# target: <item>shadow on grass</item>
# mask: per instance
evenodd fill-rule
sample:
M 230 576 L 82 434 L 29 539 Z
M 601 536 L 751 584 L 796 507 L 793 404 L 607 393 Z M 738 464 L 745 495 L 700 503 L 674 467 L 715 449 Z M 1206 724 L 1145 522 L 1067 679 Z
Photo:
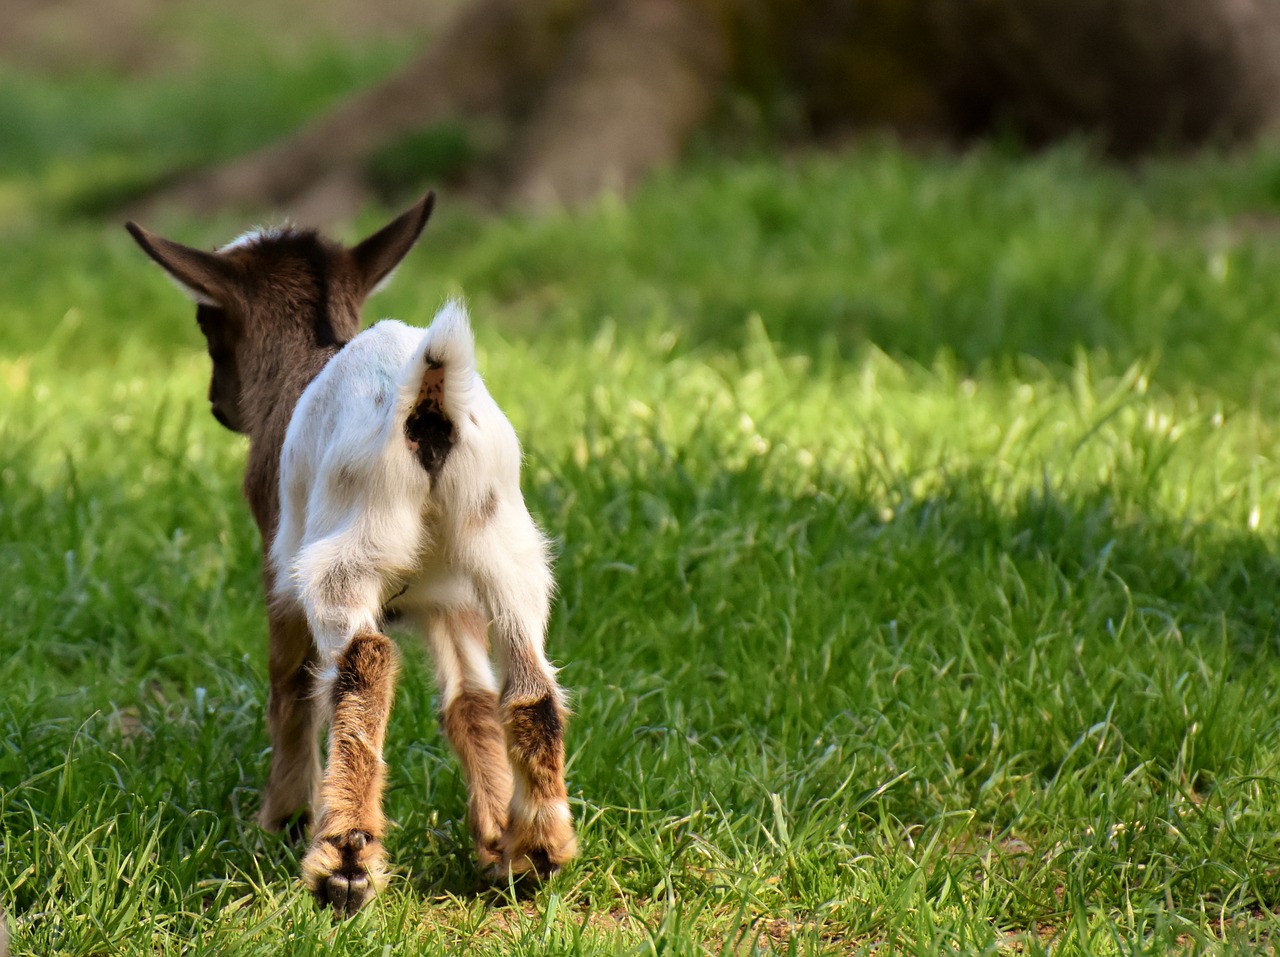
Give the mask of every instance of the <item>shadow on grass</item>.
M 833 741 L 850 750 L 804 784 L 809 801 L 839 790 L 852 761 L 869 780 L 891 780 L 905 768 L 938 792 L 903 786 L 874 799 L 880 810 L 906 820 L 928 819 L 944 805 L 977 808 L 1000 819 L 990 788 L 1000 775 L 1025 776 L 1029 786 L 1049 788 L 1080 760 L 1082 739 L 1110 727 L 1116 767 L 1163 767 L 1173 787 L 1206 788 L 1226 776 L 1251 773 L 1278 742 L 1268 702 L 1276 684 L 1280 555 L 1263 536 L 1144 511 L 1126 490 L 1105 486 L 1078 492 L 1045 488 L 1003 501 L 990 494 L 982 475 L 950 476 L 922 496 L 822 477 L 807 494 L 780 488 L 765 461 L 691 476 L 679 463 L 606 478 L 563 463 L 570 499 L 551 486 L 540 489 L 537 510 L 562 532 L 561 595 L 550 644 L 563 655 L 567 685 L 582 689 L 578 722 L 591 746 L 575 757 L 574 779 L 593 802 L 618 806 L 681 807 L 704 783 L 726 807 L 753 806 L 795 762 L 818 761 Z M 743 775 L 764 763 L 763 786 Z

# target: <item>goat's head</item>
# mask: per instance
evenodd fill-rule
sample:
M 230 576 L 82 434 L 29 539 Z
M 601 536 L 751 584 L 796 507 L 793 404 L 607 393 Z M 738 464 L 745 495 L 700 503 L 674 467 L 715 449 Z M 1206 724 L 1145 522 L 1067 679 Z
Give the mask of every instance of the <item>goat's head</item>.
M 202 251 L 158 236 L 132 222 L 125 226 L 141 247 L 197 304 L 197 322 L 205 337 L 213 367 L 209 396 L 212 414 L 224 426 L 237 432 L 252 432 L 251 408 L 262 403 L 281 374 L 318 351 L 329 355 L 359 332 L 362 301 L 384 284 L 418 238 L 433 209 L 434 194 L 428 193 L 417 205 L 353 247 L 347 248 L 311 232 L 282 227 L 251 232 L 213 252 Z

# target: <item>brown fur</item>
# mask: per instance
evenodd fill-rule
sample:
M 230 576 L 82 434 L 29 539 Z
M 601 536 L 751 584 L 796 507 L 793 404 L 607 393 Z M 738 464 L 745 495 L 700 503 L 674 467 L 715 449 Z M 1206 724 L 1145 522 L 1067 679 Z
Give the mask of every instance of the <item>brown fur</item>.
M 531 796 L 538 799 L 553 799 L 564 795 L 563 774 L 563 722 L 559 704 L 549 695 L 537 702 L 527 705 L 506 705 L 506 736 L 513 763 L 524 771 Z
M 352 914 L 385 883 L 385 855 L 380 844 L 386 827 L 381 801 L 385 783 L 385 767 L 382 757 L 398 659 L 394 644 L 382 634 L 368 634 L 355 637 L 341 656 L 333 691 L 334 696 L 328 761 L 320 798 L 320 812 L 311 845 L 302 863 L 304 881 L 321 902 Z
M 524 798 L 522 807 L 513 802 L 508 829 L 503 840 L 503 865 L 513 874 L 533 871 L 544 877 L 555 872 L 577 853 L 577 844 L 571 824 L 561 814 L 568 803 L 564 781 L 563 708 L 554 695 L 549 694 L 531 703 L 513 703 L 504 695 L 505 728 L 508 754 Z
M 311 699 L 313 688 L 314 649 L 305 619 L 272 608 L 269 612 L 270 637 L 268 666 L 270 685 L 267 724 L 272 747 L 271 767 L 259 817 L 262 827 L 278 831 L 301 815 L 304 823 L 320 773 L 316 710 Z
M 503 837 L 503 860 L 495 870 L 498 877 L 532 871 L 543 877 L 555 872 L 577 853 L 576 839 L 567 815 L 567 795 L 563 778 L 564 764 L 563 731 L 567 716 L 557 685 L 538 657 L 530 653 L 530 643 L 515 634 L 502 638 L 511 652 L 501 703 L 507 750 L 515 778 L 515 794 L 509 816 L 508 830 Z
M 381 757 L 392 699 L 398 657 L 392 641 L 379 633 L 354 637 L 340 658 L 334 686 L 329 758 L 321 795 L 321 815 L 316 826 L 316 840 L 335 837 L 353 829 L 364 830 L 377 839 L 383 836 L 385 825 L 380 804 L 384 778 L 384 765 Z
M 512 795 L 512 776 L 506 753 L 504 731 L 499 718 L 498 695 L 487 691 L 463 691 L 444 710 L 442 721 L 445 732 L 466 773 L 469 793 L 468 814 L 477 856 L 482 866 L 495 865 L 501 857 L 501 839 L 508 823 L 508 808 Z

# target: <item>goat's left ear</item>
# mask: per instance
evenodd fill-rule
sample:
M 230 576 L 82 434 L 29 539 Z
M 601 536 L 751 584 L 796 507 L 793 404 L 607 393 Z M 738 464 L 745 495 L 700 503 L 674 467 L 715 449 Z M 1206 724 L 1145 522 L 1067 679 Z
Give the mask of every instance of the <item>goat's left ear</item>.
M 234 266 L 218 254 L 202 251 L 164 238 L 147 230 L 132 221 L 126 224 L 126 228 L 142 249 L 198 304 L 223 308 L 233 300 L 238 284 Z
M 428 192 L 416 205 L 358 244 L 350 250 L 362 282 L 364 296 L 368 296 L 379 289 L 388 280 L 395 269 L 417 241 L 431 214 L 435 199 L 434 192 Z

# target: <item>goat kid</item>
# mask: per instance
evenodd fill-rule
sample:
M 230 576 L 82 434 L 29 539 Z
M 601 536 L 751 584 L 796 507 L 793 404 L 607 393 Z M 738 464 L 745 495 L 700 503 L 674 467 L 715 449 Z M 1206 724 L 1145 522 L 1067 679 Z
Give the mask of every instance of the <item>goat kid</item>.
M 462 305 L 446 304 L 425 331 L 388 319 L 360 332 L 362 301 L 387 280 L 424 229 L 435 199 L 430 193 L 413 208 L 349 250 L 310 231 L 285 228 L 250 232 L 213 253 L 185 246 L 128 223 L 133 239 L 197 302 L 197 318 L 214 365 L 208 400 L 222 425 L 250 436 L 244 491 L 262 535 L 268 602 L 271 766 L 259 820 L 269 830 L 310 822 L 313 836 L 302 864 L 303 879 L 319 901 L 353 914 L 386 882 L 383 751 L 398 656 L 381 623 L 394 616 L 420 628 L 434 657 L 444 731 L 464 767 L 469 793 L 469 821 L 478 858 L 493 876 L 552 873 L 577 853 L 563 776 L 565 700 L 542 648 L 553 585 L 545 541 L 524 505 L 519 486 L 520 450 L 516 434 L 475 371 L 473 337 Z M 321 772 L 318 729 L 329 723 L 328 761 Z

